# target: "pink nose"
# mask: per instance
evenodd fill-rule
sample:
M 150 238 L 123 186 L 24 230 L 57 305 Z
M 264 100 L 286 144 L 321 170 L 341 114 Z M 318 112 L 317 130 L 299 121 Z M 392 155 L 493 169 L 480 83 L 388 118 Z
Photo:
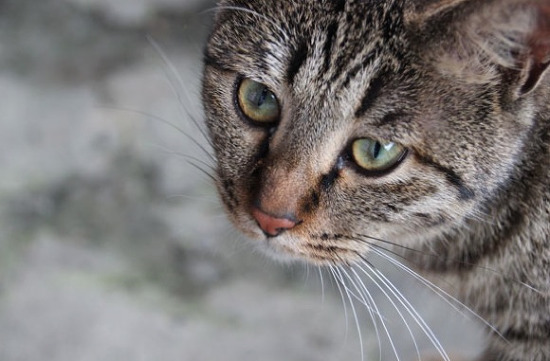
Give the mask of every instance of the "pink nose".
M 298 223 L 290 218 L 278 218 L 268 215 L 258 208 L 254 207 L 252 211 L 253 216 L 264 233 L 269 237 L 275 237 L 279 235 L 285 231 L 294 228 Z

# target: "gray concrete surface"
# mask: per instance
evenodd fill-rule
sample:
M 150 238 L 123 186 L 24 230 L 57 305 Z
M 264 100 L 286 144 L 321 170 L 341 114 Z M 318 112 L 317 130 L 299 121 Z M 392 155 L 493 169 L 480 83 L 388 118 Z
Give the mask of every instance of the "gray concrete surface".
M 279 265 L 252 251 L 225 219 L 209 178 L 186 160 L 208 170 L 210 159 L 191 139 L 206 147 L 199 128 L 202 118 L 199 101 L 201 47 L 210 21 L 209 2 L 174 0 L 2 0 L 0 8 L 0 361 L 77 360 L 227 360 L 297 360 L 361 360 L 360 347 L 349 304 L 347 321 L 340 297 L 325 273 L 325 288 L 320 287 L 317 269 Z M 447 347 L 474 353 L 480 341 L 479 333 L 458 313 L 410 279 L 394 272 L 395 282 L 409 294 Z M 402 361 L 417 359 L 412 339 L 390 304 L 370 285 L 398 346 Z M 361 326 L 366 360 L 379 359 L 375 332 L 363 311 Z M 395 359 L 387 339 L 383 343 L 383 360 Z M 415 329 L 421 348 L 430 352 L 430 343 Z

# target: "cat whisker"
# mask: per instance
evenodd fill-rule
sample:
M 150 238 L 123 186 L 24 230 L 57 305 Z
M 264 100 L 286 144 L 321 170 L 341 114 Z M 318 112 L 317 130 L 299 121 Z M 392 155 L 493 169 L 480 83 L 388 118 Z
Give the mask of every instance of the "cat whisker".
M 392 254 L 401 258 L 405 257 L 396 252 L 371 242 L 372 241 L 382 243 L 392 247 L 419 254 L 424 256 L 439 257 L 435 252 L 431 253 L 428 253 L 424 251 L 409 247 L 393 242 L 379 238 L 374 237 L 363 234 L 358 234 L 354 237 L 349 238 L 358 241 L 362 241 L 366 242 L 369 246 L 376 246 Z M 371 241 L 365 241 L 369 239 Z
M 209 169 L 215 174 L 216 170 L 215 166 L 197 157 L 189 155 L 184 153 L 171 150 L 161 145 L 154 145 L 158 148 L 162 150 L 165 154 L 179 157 L 186 161 L 189 160 L 199 163 L 205 166 Z
M 186 162 L 190 165 L 198 170 L 208 177 L 212 182 L 216 183 L 218 180 L 215 175 L 213 175 L 206 170 L 204 169 L 198 164 L 191 160 L 187 160 Z
M 305 264 L 306 270 L 304 280 L 304 287 L 306 287 L 308 281 L 310 276 L 310 264 L 306 262 Z
M 416 339 L 409 324 L 397 305 L 394 301 L 377 281 L 363 269 L 360 265 L 356 265 L 375 285 L 383 294 L 393 307 L 396 311 L 403 322 L 409 333 L 413 342 L 416 352 L 420 361 L 420 353 Z M 386 333 L 387 333 L 390 344 L 395 355 L 399 359 L 397 350 L 392 338 L 386 328 Z M 359 277 L 356 271 L 352 267 L 352 271 L 358 279 Z M 374 274 L 374 267 L 367 265 L 367 266 Z
M 332 275 L 332 279 L 335 283 L 340 294 L 344 311 L 345 327 L 345 342 L 347 342 L 349 329 L 349 317 L 347 308 L 347 304 L 343 293 L 342 286 L 341 286 L 333 266 L 329 265 L 328 267 L 331 275 Z
M 323 304 L 325 301 L 325 287 L 324 282 L 323 271 L 321 267 L 317 267 L 319 277 L 321 288 L 321 297 Z
M 363 361 L 365 360 L 365 356 L 363 339 L 362 332 L 357 311 L 351 295 L 354 294 L 345 283 L 345 279 L 342 274 L 343 272 L 349 279 L 349 276 L 342 267 L 336 267 L 336 271 L 339 276 L 340 281 L 344 287 L 351 307 L 354 318 L 360 344 L 361 360 Z M 360 302 L 362 301 L 356 297 Z M 365 304 L 366 308 L 368 306 Z
M 383 273 L 378 270 L 374 270 L 376 276 L 384 282 L 390 290 L 400 301 L 406 303 L 403 305 L 407 310 L 408 312 L 412 312 L 411 316 L 417 323 L 428 337 L 432 343 L 436 348 L 440 354 L 444 359 L 449 361 L 449 357 L 435 334 L 434 333 L 414 307 L 402 293 L 397 288 Z
M 342 271 L 343 271 L 347 270 L 342 266 L 337 266 L 336 269 L 341 272 L 337 272 L 337 275 L 341 276 L 338 279 L 348 294 L 362 305 L 369 311 L 373 311 L 374 313 L 374 310 L 368 302 L 363 298 L 363 295 L 360 291 L 359 294 L 355 293 L 352 289 L 349 288 L 345 281 L 345 278 L 341 277 L 342 275 Z M 377 313 L 380 318 L 382 317 L 381 314 Z
M 345 279 L 350 277 L 341 266 L 337 266 L 333 267 L 331 265 L 331 269 L 333 273 L 333 276 L 336 282 L 343 291 L 342 293 L 342 299 L 345 305 L 349 303 L 349 305 L 352 311 L 352 315 L 354 316 L 355 323 L 358 334 L 361 349 L 362 361 L 364 358 L 364 346 L 360 324 L 358 321 L 358 315 L 357 310 L 355 307 L 354 299 L 366 307 L 369 312 L 374 312 L 367 302 L 350 289 Z M 346 340 L 348 336 L 347 331 L 349 327 L 348 321 L 349 317 L 347 311 L 345 315 L 346 319 Z M 378 314 L 379 318 L 384 322 L 380 314 Z M 344 292 L 347 297 L 347 302 L 344 296 Z
M 401 259 L 405 261 L 410 261 L 406 256 L 389 248 L 379 245 L 369 241 L 365 241 L 371 248 L 371 249 L 375 248 L 379 251 L 383 252 L 387 254 Z M 419 254 L 420 256 L 436 258 L 440 258 L 440 256 L 434 253 L 430 253 L 408 247 L 402 246 L 395 243 L 395 247 L 400 247 L 407 251 Z M 391 242 L 383 241 L 391 245 L 394 245 Z M 441 282 L 446 282 L 442 278 Z M 359 239 L 351 238 L 355 240 L 361 240 Z M 371 237 L 370 237 L 372 239 L 376 239 Z
M 216 174 L 217 175 L 216 170 L 214 166 L 199 158 L 179 152 L 169 150 L 168 148 L 158 145 L 155 146 L 159 148 L 165 152 L 166 154 L 173 155 L 180 157 L 188 164 L 199 170 L 215 183 L 217 182 Z M 202 168 L 206 166 L 206 169 Z
M 217 220 L 221 219 L 226 220 L 227 218 L 226 214 L 225 213 L 224 214 L 225 210 L 224 208 L 220 206 L 217 210 L 221 212 L 220 214 L 210 216 L 208 217 L 212 217 L 213 220 Z
M 506 338 L 491 324 L 481 316 L 474 311 L 469 307 L 443 289 L 419 274 L 410 268 L 381 251 L 375 248 L 371 249 L 374 253 L 387 260 L 396 267 L 411 276 L 433 292 L 449 305 L 456 311 L 462 314 L 465 312 L 461 310 L 461 307 L 491 330 L 503 340 L 507 342 Z M 364 255 L 359 257 L 364 259 Z
M 147 40 L 159 55 L 164 64 L 168 69 L 164 68 L 168 80 L 172 86 L 172 88 L 177 98 L 181 101 L 182 95 L 181 97 L 180 89 L 183 90 L 184 86 L 183 87 L 184 82 L 172 61 L 168 57 L 165 51 L 163 50 L 158 42 L 156 42 L 152 36 L 148 34 L 146 37 Z M 172 76 L 177 80 L 177 83 L 174 83 Z
M 421 329 L 431 342 L 445 361 L 451 361 L 440 342 L 427 324 L 411 303 L 406 298 L 385 275 L 374 267 L 364 259 L 362 264 L 379 280 L 377 281 L 363 268 L 361 264 L 356 265 L 382 292 L 387 298 L 403 320 L 412 338 L 418 358 L 418 360 L 421 360 L 420 352 L 413 333 L 406 320 L 399 310 L 399 309 L 392 299 L 383 288 L 382 285 L 386 287 L 395 298 L 404 308 L 411 317 Z
M 379 360 L 382 361 L 382 343 L 380 331 L 378 325 L 376 318 L 379 318 L 386 335 L 391 339 L 391 337 L 385 322 L 374 299 L 366 286 L 361 278 L 357 274 L 352 268 L 352 271 L 358 282 L 360 286 L 355 285 L 356 288 L 363 297 L 367 297 L 369 305 L 373 305 L 367 309 L 372 320 L 378 344 L 379 356 Z
M 203 127 L 184 105 L 186 104 L 183 99 L 182 91 L 185 89 L 184 84 L 185 84 L 179 72 L 158 43 L 154 40 L 152 36 L 147 35 L 147 39 L 158 54 L 164 64 L 163 68 L 165 75 L 178 102 L 178 110 L 182 113 L 182 117 L 185 116 L 191 120 L 202 136 L 205 141 L 212 146 L 211 139 L 206 133 Z M 191 99 L 187 99 L 187 103 L 192 103 Z M 173 79 L 176 79 L 176 83 Z
M 179 126 L 161 117 L 138 110 L 102 105 L 103 106 L 98 106 L 99 108 L 109 110 L 129 113 L 133 114 L 140 115 L 148 119 L 157 121 L 172 128 L 187 138 L 215 163 L 216 160 L 213 155 L 201 144 L 192 136 Z
M 205 130 L 200 124 L 199 122 L 194 115 L 186 111 L 187 115 L 187 118 L 191 120 L 191 122 L 199 132 L 200 133 L 202 137 L 210 147 L 212 149 L 214 148 L 213 145 L 211 138 L 208 136 Z M 205 150 L 204 146 L 200 148 L 207 153 L 212 159 L 216 159 L 211 155 L 211 153 Z
M 183 194 L 177 194 L 173 195 L 170 195 L 165 198 L 170 199 L 184 199 L 193 201 L 204 202 L 209 202 L 207 203 L 218 205 L 219 203 L 218 199 L 213 198 L 207 199 L 208 198 L 196 197 L 192 196 Z M 225 214 L 220 214 L 220 216 L 224 216 L 225 218 Z M 221 211 L 222 209 L 223 208 L 218 209 Z
M 408 260 L 404 255 L 385 247 L 378 245 L 373 242 L 379 242 L 409 252 L 421 255 L 422 256 L 438 259 L 442 257 L 435 252 L 427 252 L 402 245 L 382 239 L 362 234 L 360 234 L 355 237 L 347 237 L 351 240 L 366 242 L 369 246 L 374 247 L 404 260 Z M 524 282 L 518 280 L 503 276 L 500 272 L 490 268 L 459 260 L 448 260 L 464 266 L 472 266 L 477 269 L 496 274 L 502 277 L 507 281 L 515 283 L 543 296 L 544 292 Z

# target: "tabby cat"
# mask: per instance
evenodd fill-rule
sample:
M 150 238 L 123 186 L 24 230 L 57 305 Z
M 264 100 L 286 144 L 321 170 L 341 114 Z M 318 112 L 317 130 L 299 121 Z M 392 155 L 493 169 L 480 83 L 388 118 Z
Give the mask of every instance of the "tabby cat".
M 341 267 L 367 266 L 368 255 L 398 253 L 418 270 L 458 285 L 457 297 L 490 324 L 490 337 L 482 361 L 550 361 L 550 76 L 546 73 L 550 60 L 550 0 L 221 0 L 204 56 L 203 98 L 208 127 L 217 160 L 217 187 L 232 223 L 269 253 L 279 258 L 304 260 L 314 264 Z

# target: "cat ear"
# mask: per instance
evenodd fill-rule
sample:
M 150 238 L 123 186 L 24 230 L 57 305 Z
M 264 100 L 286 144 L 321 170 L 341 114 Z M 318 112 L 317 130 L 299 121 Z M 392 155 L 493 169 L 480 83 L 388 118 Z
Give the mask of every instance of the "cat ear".
M 508 72 L 506 80 L 511 87 L 512 94 L 516 97 L 522 97 L 535 89 L 549 68 L 550 62 L 550 0 L 515 1 L 499 0 L 488 8 L 488 12 L 479 19 L 470 30 L 470 36 L 476 37 L 475 33 L 481 35 L 482 39 L 478 39 L 478 44 L 486 53 L 493 60 L 499 65 L 504 67 Z
M 545 4 L 539 4 L 533 5 L 534 15 L 533 28 L 524 36 L 525 46 L 525 53 L 520 55 L 518 62 L 521 70 L 520 75 L 520 87 L 517 95 L 521 96 L 527 94 L 536 88 L 545 74 L 548 70 L 550 65 L 550 1 Z
M 436 66 L 442 73 L 450 73 L 472 83 L 482 83 L 499 82 L 514 100 L 528 94 L 537 88 L 550 69 L 550 0 L 407 0 L 404 9 L 405 20 L 413 34 L 422 34 L 421 42 L 427 43 L 427 50 L 436 62 Z M 442 35 L 434 38 L 434 34 Z
M 406 23 L 411 24 L 421 24 L 427 22 L 431 18 L 435 16 L 451 10 L 459 5 L 468 1 L 469 0 L 412 0 L 406 3 L 404 14 Z
M 501 74 L 501 80 L 506 79 L 504 84 L 509 90 L 511 95 L 517 99 L 535 90 L 547 72 L 550 65 L 550 0 L 494 0 L 467 4 L 468 10 L 464 11 L 464 17 L 459 16 L 457 31 L 460 38 L 458 45 L 464 49 L 470 55 L 463 58 L 473 63 L 481 64 L 485 74 Z

